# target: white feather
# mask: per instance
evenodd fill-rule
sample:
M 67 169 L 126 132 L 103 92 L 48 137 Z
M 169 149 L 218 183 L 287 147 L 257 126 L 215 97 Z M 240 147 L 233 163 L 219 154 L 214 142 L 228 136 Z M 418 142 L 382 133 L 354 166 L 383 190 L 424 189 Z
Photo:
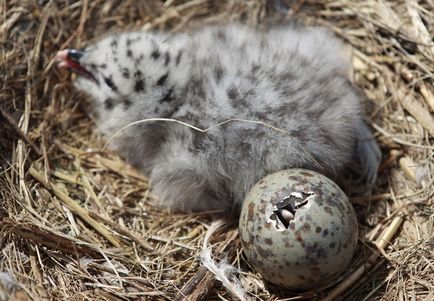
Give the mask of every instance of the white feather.
M 242 286 L 240 280 L 234 275 L 239 274 L 239 270 L 233 266 L 229 264 L 226 260 L 223 260 L 218 263 L 213 259 L 211 248 L 208 244 L 209 239 L 214 232 L 224 224 L 224 220 L 217 220 L 212 223 L 205 236 L 203 245 L 203 249 L 200 256 L 202 265 L 215 275 L 216 279 L 220 281 L 223 285 L 230 293 L 241 301 L 245 301 L 252 300 L 249 296 L 248 298 L 246 291 Z

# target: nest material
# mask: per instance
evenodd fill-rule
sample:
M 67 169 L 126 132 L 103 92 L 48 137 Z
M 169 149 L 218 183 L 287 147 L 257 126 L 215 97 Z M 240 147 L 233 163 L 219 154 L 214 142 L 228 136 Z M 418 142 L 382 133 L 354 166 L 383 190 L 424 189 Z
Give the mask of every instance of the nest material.
M 354 197 L 360 223 L 360 247 L 343 284 L 322 291 L 298 294 L 267 285 L 245 264 L 235 229 L 217 232 L 210 241 L 217 260 L 227 257 L 243 270 L 242 285 L 259 300 L 335 298 L 341 300 L 434 300 L 434 196 L 433 173 L 434 131 L 433 60 L 434 5 L 431 0 L 305 1 L 286 1 L 287 11 L 281 1 L 251 0 L 247 1 L 175 0 L 124 1 L 104 0 L 87 1 L 0 0 L 0 132 L 0 300 L 61 300 L 115 300 L 138 299 L 155 300 L 174 299 L 186 282 L 182 293 L 191 293 L 190 301 L 199 297 L 199 290 L 208 290 L 207 300 L 234 298 L 201 267 L 198 258 L 206 231 L 212 221 L 209 215 L 186 215 L 174 214 L 153 206 L 146 178 L 103 147 L 105 142 L 92 132 L 93 123 L 86 113 L 84 97 L 73 92 L 68 74 L 58 71 L 53 60 L 55 52 L 66 47 L 82 47 L 84 43 L 107 33 L 132 29 L 160 29 L 177 31 L 206 24 L 237 21 L 258 25 L 294 17 L 305 24 L 327 26 L 353 48 L 354 81 L 368 96 L 373 127 L 384 155 L 373 197 Z M 359 281 L 347 281 L 358 275 Z

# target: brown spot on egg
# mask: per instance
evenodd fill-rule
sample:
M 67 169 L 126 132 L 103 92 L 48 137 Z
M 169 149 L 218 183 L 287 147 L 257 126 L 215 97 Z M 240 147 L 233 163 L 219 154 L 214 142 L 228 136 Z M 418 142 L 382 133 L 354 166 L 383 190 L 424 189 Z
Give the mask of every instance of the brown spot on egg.
M 331 207 L 327 206 L 325 206 L 324 209 L 324 211 L 333 216 L 333 212 Z
M 258 254 L 264 258 L 273 258 L 274 254 L 271 250 L 262 248 L 262 247 L 258 245 L 257 248 L 257 250 Z
M 250 204 L 249 202 L 248 211 L 248 219 L 246 220 L 250 221 L 253 221 L 254 217 L 254 209 L 255 205 L 252 201 Z
M 312 174 L 312 173 L 303 171 L 304 172 L 300 172 L 300 174 L 306 177 L 310 177 L 308 178 L 313 177 L 315 176 Z
M 300 231 L 296 231 L 295 234 L 296 240 L 304 247 L 305 247 L 305 243 L 300 233 Z
M 310 223 L 307 222 L 303 224 L 302 231 L 306 232 L 310 232 L 311 228 L 311 227 Z

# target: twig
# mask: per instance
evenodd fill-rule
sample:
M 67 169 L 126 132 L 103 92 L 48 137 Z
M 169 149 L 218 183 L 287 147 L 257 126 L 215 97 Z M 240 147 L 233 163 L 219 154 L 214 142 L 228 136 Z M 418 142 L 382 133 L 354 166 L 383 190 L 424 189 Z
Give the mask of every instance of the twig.
M 411 25 L 409 30 L 412 29 L 413 36 L 417 39 L 419 43 L 425 46 L 418 46 L 425 52 L 429 59 L 434 59 L 434 44 L 432 41 L 432 32 L 431 35 L 422 20 L 416 8 L 418 4 L 416 0 L 407 0 L 406 2 L 407 12 L 411 19 Z
M 401 169 L 404 173 L 406 177 L 410 180 L 414 182 L 416 182 L 415 165 L 415 164 L 410 157 L 405 156 L 399 159 L 399 165 Z
M 86 161 L 96 165 L 99 167 L 104 167 L 122 176 L 131 177 L 135 179 L 143 182 L 147 182 L 148 180 L 145 176 L 132 166 L 118 158 L 116 159 L 112 159 L 104 157 L 95 152 L 90 152 L 81 150 L 62 143 L 58 140 L 56 140 L 55 143 L 65 154 L 71 155 L 79 157 L 83 157 Z
M 0 222 L 0 230 L 3 234 L 8 233 L 12 233 L 17 236 L 28 241 L 31 241 L 37 244 L 42 245 L 54 250 L 60 250 L 62 253 L 72 255 L 78 255 L 82 256 L 84 254 L 98 258 L 103 257 L 97 251 L 78 244 L 71 240 L 56 234 L 48 232 L 37 227 L 32 225 L 26 225 L 14 223 L 13 221 L 6 219 Z
M 237 118 L 232 118 L 224 120 L 216 124 L 214 124 L 206 128 L 201 128 L 180 120 L 171 118 L 147 118 L 145 119 L 137 120 L 130 123 L 126 125 L 119 129 L 110 136 L 105 144 L 104 143 L 103 149 L 107 148 L 111 141 L 117 137 L 125 130 L 133 126 L 139 125 L 151 122 L 161 122 L 176 123 L 192 129 L 202 133 L 206 133 L 215 128 L 221 127 L 224 125 L 237 122 L 254 124 L 262 126 L 273 130 L 283 134 L 287 138 L 302 152 L 307 156 L 309 156 L 309 160 L 319 168 L 321 169 L 321 165 L 314 156 L 311 155 L 303 145 L 294 140 L 292 134 L 288 130 L 271 125 L 273 124 L 268 123 L 258 120 L 253 120 Z
M 379 169 L 379 173 L 380 173 L 385 170 L 388 166 L 393 164 L 396 163 L 397 159 L 402 155 L 402 151 L 394 149 L 393 149 L 391 150 L 390 150 L 388 158 L 380 165 Z
M 77 36 L 80 38 L 83 32 L 84 27 L 88 13 L 88 1 L 83 1 L 82 4 L 83 9 L 82 10 L 79 24 L 77 28 L 68 39 L 68 40 L 63 43 L 60 48 L 60 49 L 64 49 L 66 46 L 70 44 L 73 39 Z M 74 45 L 77 47 L 78 47 L 80 43 L 79 42 Z
M 422 95 L 427 103 L 430 107 L 433 112 L 434 110 L 434 96 L 432 92 L 426 86 L 423 82 L 419 84 L 419 90 Z
M 385 130 L 376 124 L 375 123 L 371 123 L 371 126 L 377 131 L 384 136 L 399 144 L 411 147 L 421 148 L 425 149 L 434 150 L 434 146 L 421 145 L 409 142 L 406 141 L 399 138 L 393 137 L 393 135 L 389 133 Z
M 254 124 L 261 125 L 267 127 L 291 137 L 291 133 L 282 128 L 278 128 L 270 124 L 261 121 L 236 118 L 227 119 L 216 124 L 211 125 L 207 128 L 200 128 L 193 125 L 189 123 L 179 120 L 171 118 L 147 118 L 132 122 L 124 126 L 111 135 L 105 144 L 103 148 L 106 148 L 114 138 L 115 138 L 122 132 L 130 127 L 156 121 L 161 122 L 167 122 L 176 123 L 190 128 L 194 130 L 202 133 L 206 133 L 212 129 L 225 125 L 229 123 L 237 122 L 241 122 Z
M 402 90 L 397 91 L 399 98 L 399 100 L 405 109 L 407 111 L 434 137 L 434 120 L 431 114 L 417 101 L 412 96 L 408 95 Z
M 149 180 L 145 176 L 136 169 L 130 165 L 119 159 L 118 160 L 114 160 L 104 157 L 100 155 L 85 158 L 88 159 L 87 160 L 104 167 L 122 176 L 131 177 L 135 179 L 143 182 L 147 182 Z
M 16 123 L 12 116 L 9 115 L 4 109 L 0 107 L 0 113 L 2 116 L 6 121 L 12 128 L 17 136 L 32 148 L 32 149 L 37 155 L 42 156 L 42 152 L 41 151 L 27 136 L 19 127 Z
M 351 202 L 362 205 L 366 205 L 368 202 L 375 201 L 383 201 L 389 199 L 390 199 L 391 195 L 390 193 L 382 193 L 384 194 L 370 195 L 366 196 L 354 197 L 351 198 Z
M 90 215 L 96 219 L 101 221 L 107 224 L 118 233 L 125 236 L 129 238 L 136 243 L 144 248 L 145 250 L 150 251 L 154 251 L 154 249 L 151 245 L 146 242 L 146 238 L 142 237 L 140 237 L 136 234 L 133 233 L 131 229 L 125 228 L 114 222 L 100 216 L 90 211 Z
M 114 237 L 100 224 L 91 217 L 87 211 L 80 206 L 71 198 L 61 190 L 61 189 L 47 181 L 45 179 L 34 167 L 30 167 L 29 171 L 30 175 L 38 181 L 47 189 L 51 191 L 67 206 L 93 228 L 104 237 L 113 245 L 116 247 L 120 247 L 121 246 L 118 240 Z
M 6 38 L 8 35 L 7 33 L 12 26 L 18 21 L 23 14 L 29 13 L 26 9 L 22 8 L 19 8 L 15 10 L 15 11 L 10 18 L 9 18 L 4 22 L 1 24 L 0 29 L 0 36 L 4 37 L 6 40 Z

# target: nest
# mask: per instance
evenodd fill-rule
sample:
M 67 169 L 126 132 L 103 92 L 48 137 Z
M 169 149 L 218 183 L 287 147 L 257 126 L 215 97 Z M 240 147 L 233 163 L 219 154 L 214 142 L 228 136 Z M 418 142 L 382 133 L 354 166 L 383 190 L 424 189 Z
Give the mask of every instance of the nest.
M 66 47 L 82 47 L 85 42 L 114 31 L 159 29 L 176 31 L 211 23 L 242 22 L 257 26 L 287 18 L 294 18 L 305 24 L 327 26 L 353 48 L 354 81 L 369 98 L 370 121 L 384 155 L 373 196 L 353 198 L 360 224 L 360 241 L 356 256 L 343 281 L 325 290 L 299 293 L 286 291 L 265 283 L 244 261 L 235 226 L 215 231 L 207 241 L 217 262 L 226 258 L 242 271 L 241 284 L 255 300 L 335 299 L 340 300 L 434 300 L 434 251 L 433 227 L 434 217 L 433 152 L 434 120 L 433 71 L 434 49 L 432 33 L 434 29 L 433 3 L 427 0 L 310 1 L 212 0 L 89 1 L 1 0 L 0 46 L 0 131 L 0 300 L 183 300 L 183 295 L 189 296 L 188 300 L 214 300 L 235 298 L 198 261 L 203 242 L 213 220 L 208 214 L 185 215 L 175 214 L 154 206 L 146 178 L 104 147 L 104 141 L 92 132 L 93 122 L 86 112 L 84 97 L 74 92 L 68 74 L 57 69 L 53 59 L 56 52 Z

